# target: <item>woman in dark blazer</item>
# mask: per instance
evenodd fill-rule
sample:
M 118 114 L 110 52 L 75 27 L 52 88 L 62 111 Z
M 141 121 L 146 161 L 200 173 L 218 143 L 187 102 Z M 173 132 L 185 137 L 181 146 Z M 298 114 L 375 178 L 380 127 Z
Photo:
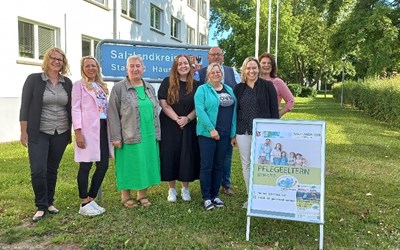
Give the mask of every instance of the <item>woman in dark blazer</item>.
M 244 60 L 241 71 L 241 83 L 237 85 L 234 90 L 234 93 L 238 101 L 237 116 L 236 142 L 238 146 L 242 165 L 242 169 L 247 191 L 249 190 L 250 164 L 253 119 L 258 118 L 274 118 L 279 119 L 279 114 L 277 97 L 277 93 L 272 82 L 260 78 L 260 64 L 256 58 L 252 57 L 249 57 Z M 243 206 L 247 207 L 246 202 Z
M 69 67 L 67 59 L 64 52 L 58 48 L 50 48 L 44 55 L 42 66 L 43 72 L 31 74 L 27 78 L 23 87 L 21 102 L 20 117 L 21 136 L 20 141 L 23 146 L 28 147 L 29 160 L 30 164 L 32 185 L 35 197 L 35 204 L 38 210 L 33 217 L 34 222 L 42 220 L 46 212 L 53 214 L 59 213 L 59 210 L 53 206 L 58 167 L 66 147 L 71 141 L 71 99 L 72 83 L 70 79 L 64 76 L 69 72 Z

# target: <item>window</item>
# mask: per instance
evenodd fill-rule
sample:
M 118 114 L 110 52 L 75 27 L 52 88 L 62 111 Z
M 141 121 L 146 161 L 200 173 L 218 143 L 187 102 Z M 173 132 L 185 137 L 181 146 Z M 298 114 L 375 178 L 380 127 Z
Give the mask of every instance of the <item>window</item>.
M 92 0 L 103 5 L 106 5 L 107 4 L 107 0 Z
M 96 5 L 99 6 L 106 8 L 107 8 L 108 4 L 108 0 L 85 0 L 83 1 L 91 2 L 91 3 Z
M 192 27 L 188 26 L 187 27 L 187 43 L 190 44 L 195 44 L 195 31 Z
M 171 17 L 171 36 L 175 38 L 178 38 L 179 40 L 180 34 L 180 20 L 179 20 L 176 18 L 172 16 Z
M 136 13 L 137 11 L 137 5 L 136 0 L 121 0 L 121 10 L 122 14 L 126 15 L 134 19 L 137 19 Z
M 199 12 L 201 16 L 206 17 L 207 17 L 207 1 L 205 0 L 199 0 L 201 1 L 200 3 L 200 7 Z
M 36 59 L 43 59 L 44 54 L 46 50 L 50 48 L 58 45 L 58 31 L 54 28 L 31 22 L 19 20 L 18 22 L 19 48 L 19 55 L 20 57 Z
M 153 28 L 158 29 L 156 30 L 161 30 L 161 24 L 162 10 L 154 5 L 151 4 L 150 26 Z
M 194 9 L 196 9 L 196 0 L 188 0 L 187 3 L 187 5 Z
M 82 56 L 96 56 L 96 47 L 100 40 L 92 38 L 86 36 L 82 36 Z
M 199 35 L 199 45 L 207 45 L 206 35 L 205 35 L 201 33 Z

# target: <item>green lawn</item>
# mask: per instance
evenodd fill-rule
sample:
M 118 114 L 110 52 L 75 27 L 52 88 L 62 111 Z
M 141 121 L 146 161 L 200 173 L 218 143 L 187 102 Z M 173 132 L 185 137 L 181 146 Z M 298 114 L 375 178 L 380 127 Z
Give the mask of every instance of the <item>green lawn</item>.
M 54 216 L 48 215 L 45 220 L 35 224 L 30 221 L 35 211 L 26 149 L 17 143 L 0 144 L 0 249 L 183 249 L 318 249 L 319 224 L 307 223 L 252 217 L 250 241 L 245 241 L 246 225 L 246 210 L 241 208 L 246 198 L 238 152 L 235 148 L 232 170 L 232 182 L 237 193 L 234 197 L 220 196 L 226 204 L 225 208 L 207 212 L 203 210 L 198 180 L 191 185 L 192 203 L 183 203 L 180 198 L 175 205 L 166 201 L 168 187 L 165 183 L 150 189 L 149 197 L 154 205 L 150 208 L 128 209 L 120 206 L 120 196 L 115 187 L 114 163 L 112 163 L 103 185 L 103 198 L 100 204 L 108 210 L 104 215 L 92 218 L 84 217 L 78 214 L 80 202 L 76 182 L 77 164 L 73 162 L 73 148 L 68 147 L 60 168 L 55 204 L 63 212 Z M 400 175 L 400 127 L 377 122 L 360 112 L 347 108 L 343 109 L 330 97 L 326 99 L 320 96 L 314 99 L 297 98 L 294 111 L 286 115 L 285 119 L 322 120 L 327 121 L 326 156 L 326 182 L 324 240 L 324 249 L 400 249 L 400 197 L 399 193 Z

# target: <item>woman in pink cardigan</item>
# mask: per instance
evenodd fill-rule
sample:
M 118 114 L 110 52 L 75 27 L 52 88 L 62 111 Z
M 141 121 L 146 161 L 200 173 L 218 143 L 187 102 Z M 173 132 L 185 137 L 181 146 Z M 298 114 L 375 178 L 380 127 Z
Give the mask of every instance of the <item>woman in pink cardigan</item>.
M 75 153 L 74 160 L 79 163 L 79 169 L 77 178 L 79 194 L 81 201 L 81 205 L 79 210 L 79 214 L 90 216 L 94 216 L 104 213 L 105 209 L 101 207 L 94 201 L 104 178 L 109 165 L 109 157 L 112 153 L 112 145 L 108 137 L 107 120 L 107 114 L 108 102 L 107 98 L 108 92 L 107 86 L 102 79 L 99 64 L 94 57 L 86 56 L 81 59 L 81 71 L 82 79 L 78 81 L 73 85 L 72 92 L 72 120 L 75 133 Z M 88 186 L 89 173 L 92 166 L 92 162 L 96 162 L 96 169 L 92 177 L 89 191 Z
M 286 84 L 282 79 L 278 78 L 276 74 L 277 72 L 277 67 L 274 58 L 271 54 L 264 52 L 259 57 L 259 61 L 261 65 L 261 78 L 273 82 L 275 88 L 277 92 L 278 100 L 279 107 L 283 98 L 286 104 L 281 109 L 280 107 L 279 114 L 281 118 L 285 113 L 289 112 L 293 109 L 294 105 L 294 97 Z

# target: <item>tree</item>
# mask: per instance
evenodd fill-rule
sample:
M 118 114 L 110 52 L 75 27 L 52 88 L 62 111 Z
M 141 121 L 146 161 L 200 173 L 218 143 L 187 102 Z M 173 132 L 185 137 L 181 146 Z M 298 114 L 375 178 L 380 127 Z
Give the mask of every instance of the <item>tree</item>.
M 359 0 L 354 6 L 349 16 L 341 23 L 337 32 L 332 36 L 331 47 L 335 49 L 336 56 L 347 54 L 351 54 L 354 59 L 352 63 L 355 68 L 357 78 L 363 78 L 378 75 L 384 68 L 397 68 L 400 59 L 399 20 L 399 4 L 395 5 L 394 1 L 365 0 L 363 1 Z
M 289 82 L 300 83 L 307 82 L 311 87 L 321 81 L 327 81 L 340 74 L 342 67 L 342 56 L 347 55 L 346 67 L 347 77 L 363 77 L 375 75 L 385 68 L 395 68 L 399 66 L 400 50 L 399 28 L 400 24 L 400 1 L 380 0 L 282 0 L 280 6 L 278 62 L 279 66 L 279 75 Z M 211 5 L 212 14 L 211 21 L 217 28 L 216 37 L 222 31 L 231 31 L 227 37 L 219 40 L 219 44 L 226 52 L 226 63 L 239 68 L 246 57 L 254 55 L 256 12 L 256 1 L 240 0 L 225 1 L 221 0 L 212 0 Z M 267 39 L 268 1 L 262 0 L 260 15 L 260 51 L 267 51 Z M 275 53 L 275 23 L 272 21 L 271 32 L 271 53 Z M 273 1 L 272 20 L 275 20 L 276 1 Z

